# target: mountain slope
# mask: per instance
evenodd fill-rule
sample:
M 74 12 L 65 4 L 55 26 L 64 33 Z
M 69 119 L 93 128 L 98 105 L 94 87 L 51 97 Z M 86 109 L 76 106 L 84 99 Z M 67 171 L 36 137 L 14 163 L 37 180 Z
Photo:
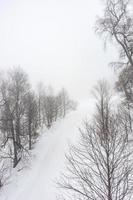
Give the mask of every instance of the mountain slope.
M 68 114 L 66 118 L 59 121 L 49 130 L 43 132 L 33 152 L 34 157 L 31 162 L 28 168 L 15 173 L 13 179 L 11 179 L 11 183 L 9 183 L 1 190 L 0 199 L 3 200 L 55 200 L 56 198 L 57 189 L 55 186 L 55 179 L 60 177 L 60 172 L 64 169 L 65 165 L 65 155 L 68 151 L 68 143 L 74 143 L 78 140 L 79 134 L 78 129 L 81 125 L 82 120 L 86 117 L 87 111 L 88 109 L 90 115 L 92 108 L 91 110 L 92 104 L 88 102 L 79 105 L 77 111 L 72 112 Z

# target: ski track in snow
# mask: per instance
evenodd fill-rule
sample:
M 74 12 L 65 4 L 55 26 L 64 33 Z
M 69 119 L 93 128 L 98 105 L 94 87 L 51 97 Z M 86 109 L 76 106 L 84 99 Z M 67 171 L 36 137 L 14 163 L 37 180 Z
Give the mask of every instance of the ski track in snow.
M 1 200 L 56 200 L 56 194 L 58 194 L 58 190 L 56 187 L 55 180 L 59 178 L 61 173 L 65 167 L 65 155 L 68 151 L 68 143 L 74 143 L 78 140 L 79 134 L 78 128 L 82 126 L 82 120 L 86 118 L 87 114 L 89 116 L 92 111 L 92 107 L 93 109 L 92 103 L 88 101 L 86 104 L 86 102 L 81 105 L 79 105 L 77 111 L 74 111 L 68 114 L 65 119 L 59 120 L 49 131 L 43 132 L 39 139 L 33 152 L 34 157 L 30 164 L 30 167 L 19 172 L 16 172 L 8 185 L 7 185 L 1 190 L 0 197 Z

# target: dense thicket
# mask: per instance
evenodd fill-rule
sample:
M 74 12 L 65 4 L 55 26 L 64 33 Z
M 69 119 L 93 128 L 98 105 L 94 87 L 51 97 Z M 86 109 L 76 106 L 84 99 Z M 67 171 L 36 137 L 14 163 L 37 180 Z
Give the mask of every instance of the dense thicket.
M 38 129 L 43 126 L 50 128 L 55 121 L 60 118 L 65 117 L 65 116 L 69 110 L 74 109 L 76 105 L 73 101 L 69 99 L 67 92 L 64 88 L 56 95 L 47 91 L 40 86 L 37 92 L 32 90 L 27 74 L 20 68 L 13 68 L 6 73 L 1 75 L 0 84 L 0 187 L 3 183 L 4 173 L 7 174 L 5 171 L 7 171 L 11 164 L 14 169 L 22 158 L 23 160 L 29 154 L 29 150 L 31 150 L 39 134 Z

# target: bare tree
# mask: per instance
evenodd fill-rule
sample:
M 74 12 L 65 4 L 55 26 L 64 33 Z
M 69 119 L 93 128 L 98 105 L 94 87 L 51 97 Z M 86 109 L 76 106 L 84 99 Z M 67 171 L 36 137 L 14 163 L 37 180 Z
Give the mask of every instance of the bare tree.
M 44 107 L 45 95 L 46 97 L 45 93 L 45 89 L 42 83 L 41 82 L 38 84 L 37 91 L 37 96 L 36 94 L 37 98 L 36 96 L 37 100 L 38 114 L 38 122 L 39 126 L 42 126 L 44 122 Z
M 130 1 L 128 0 L 106 0 L 105 3 L 105 9 L 103 18 L 99 18 L 97 22 L 97 29 L 96 29 L 100 34 L 104 35 L 107 40 L 107 38 L 111 39 L 115 39 L 120 48 L 120 57 L 125 59 L 124 60 L 128 62 L 126 64 L 130 64 L 133 68 L 133 17 L 129 11 Z M 125 63 L 123 63 L 124 66 Z M 122 64 L 121 62 L 120 65 Z
M 69 97 L 67 90 L 64 88 L 63 87 L 58 96 L 59 97 L 60 107 L 59 108 L 62 116 L 65 117 L 67 113 L 71 110 L 75 110 L 77 106 L 77 103 L 71 100 Z
M 24 147 L 21 141 L 23 137 L 23 133 L 22 129 L 23 125 L 23 119 L 25 112 L 25 104 L 24 104 L 27 93 L 28 95 L 29 89 L 29 85 L 27 75 L 19 68 L 14 68 L 9 71 L 7 78 L 2 81 L 0 89 L 1 89 L 1 94 L 4 104 L 4 105 L 1 110 L 1 130 L 5 136 L 5 143 L 9 141 L 10 140 L 12 140 L 13 146 L 13 167 L 16 167 L 21 158 L 22 150 L 23 152 Z
M 25 121 L 24 126 L 25 126 L 24 130 L 26 130 L 26 132 L 28 135 L 29 150 L 33 149 L 32 148 L 33 139 L 36 138 L 37 134 L 37 130 L 39 126 L 38 121 L 38 110 L 37 103 L 34 93 L 30 91 L 26 98 L 25 107 L 26 107 L 25 114 Z
M 132 124 L 132 119 L 131 110 L 133 106 L 133 18 L 131 1 L 129 0 L 105 0 L 105 5 L 104 16 L 98 19 L 97 22 L 97 26 L 96 28 L 97 32 L 104 36 L 105 40 L 110 39 L 115 41 L 119 48 L 119 56 L 120 58 L 118 62 L 113 62 L 112 64 L 118 71 L 118 79 L 116 83 L 116 87 L 119 92 L 123 95 L 125 104 L 128 109 L 129 113 L 129 118 L 131 126 Z
M 3 134 L 3 143 L 4 147 L 9 142 L 7 141 L 12 140 L 13 145 L 13 166 L 15 167 L 17 164 L 19 160 L 18 157 L 17 148 L 17 144 L 15 135 L 14 118 L 14 110 L 11 105 L 11 102 L 9 97 L 8 88 L 8 82 L 3 81 L 1 86 L 1 90 L 2 96 L 4 103 L 4 107 L 2 107 L 1 112 L 1 117 L 0 121 L 1 125 L 0 127 Z M 9 156 L 12 158 L 12 155 Z
M 118 81 L 117 81 L 115 86 L 116 86 L 117 91 L 121 94 L 121 102 L 122 106 L 126 111 L 128 118 L 128 120 L 130 125 L 130 129 L 132 132 L 132 119 L 133 115 L 132 111 L 133 107 L 133 78 L 132 80 L 133 74 L 133 68 L 126 68 L 124 69 L 123 69 L 119 76 Z
M 78 147 L 72 146 L 67 157 L 68 162 L 67 171 L 63 176 L 59 184 L 61 187 L 67 191 L 66 199 L 93 200 L 130 200 L 132 196 L 133 173 L 132 168 L 132 152 L 131 147 L 127 139 L 127 134 L 124 129 L 120 114 L 112 109 L 112 101 L 107 84 L 102 82 L 97 86 L 95 90 L 96 98 L 96 112 L 94 116 L 93 120 L 90 124 L 87 120 L 84 124 L 84 128 L 80 129 L 81 137 Z
M 45 125 L 49 128 L 50 128 L 55 120 L 55 114 L 56 116 L 55 109 L 55 100 L 54 96 L 50 95 L 46 96 L 44 104 L 45 112 Z

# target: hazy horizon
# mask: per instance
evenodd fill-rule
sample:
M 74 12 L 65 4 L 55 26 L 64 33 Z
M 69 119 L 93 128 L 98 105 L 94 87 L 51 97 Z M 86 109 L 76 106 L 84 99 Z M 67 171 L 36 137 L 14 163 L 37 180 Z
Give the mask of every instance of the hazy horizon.
M 6 70 L 10 67 L 19 66 L 27 72 L 30 78 L 31 83 L 35 85 L 39 82 L 43 82 L 45 86 L 50 85 L 57 89 L 64 87 L 68 90 L 71 96 L 77 99 L 84 99 L 89 96 L 89 92 L 98 79 L 105 78 L 112 81 L 114 75 L 112 70 L 108 66 L 109 62 L 113 61 L 116 58 L 113 47 L 109 47 L 105 52 L 103 42 L 95 33 L 94 26 L 98 14 L 101 14 L 102 10 L 101 0 L 90 1 L 86 0 L 67 0 L 69 1 L 61 0 L 53 0 L 49 1 L 45 0 L 9 0 L 4 1 L 0 1 L 0 25 L 1 29 L 0 36 L 0 53 L 1 57 L 0 62 L 0 70 Z

